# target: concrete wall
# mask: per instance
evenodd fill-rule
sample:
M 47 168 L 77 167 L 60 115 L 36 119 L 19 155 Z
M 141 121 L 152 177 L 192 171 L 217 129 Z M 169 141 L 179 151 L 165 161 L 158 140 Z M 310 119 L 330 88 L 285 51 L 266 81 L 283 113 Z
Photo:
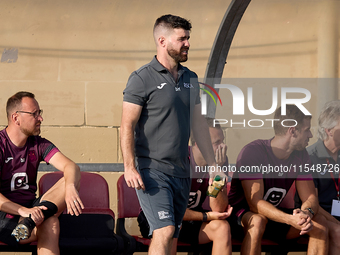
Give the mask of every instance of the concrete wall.
M 2 56 L 0 66 L 0 87 L 2 92 L 0 98 L 0 127 L 6 126 L 4 106 L 8 97 L 21 89 L 34 92 L 44 112 L 42 136 L 52 140 L 64 153 L 78 163 L 111 163 L 122 162 L 118 144 L 123 90 L 130 73 L 150 60 L 156 52 L 152 37 L 152 27 L 156 18 L 166 13 L 174 13 L 190 19 L 193 25 L 189 61 L 185 64 L 203 78 L 212 45 L 221 20 L 231 1 L 197 1 L 191 0 L 166 2 L 126 0 L 128 1 L 106 0 L 91 1 L 69 0 L 50 1 L 46 0 L 5 0 L 0 2 L 2 13 L 0 17 L 0 52 Z M 324 66 L 329 62 L 334 64 L 326 67 L 333 79 L 338 77 L 338 50 L 338 18 L 332 14 L 335 1 L 277 1 L 262 0 L 251 2 L 237 30 L 229 55 L 223 77 L 244 78 L 315 78 L 322 77 L 320 63 Z M 241 130 L 228 128 L 227 137 L 231 162 L 235 162 L 240 146 L 256 138 L 256 134 L 246 138 L 241 135 L 241 142 L 235 140 Z M 336 57 L 332 59 L 320 59 L 320 51 Z M 313 87 L 315 101 L 320 91 Z
M 70 1 L 66 0 L 52 1 L 18 0 L 20 1 L 1 1 L 0 5 L 1 11 L 0 52 L 6 57 L 0 64 L 0 86 L 1 90 L 0 105 L 4 108 L 7 98 L 19 90 L 28 90 L 34 92 L 44 112 L 44 118 L 42 136 L 52 140 L 64 153 L 78 163 L 103 163 L 122 162 L 118 147 L 118 132 L 121 116 L 122 92 L 130 73 L 152 59 L 155 50 L 152 34 L 152 27 L 156 18 L 166 13 L 174 13 L 190 18 L 196 28 L 192 35 L 193 44 L 191 62 L 193 68 L 200 66 L 199 74 L 203 75 L 214 37 L 229 2 L 219 1 L 213 6 L 204 1 L 183 1 L 180 8 L 177 1 L 171 1 L 166 4 L 155 1 L 110 1 L 106 0 L 92 1 Z M 5 111 L 0 111 L 0 126 L 6 125 Z

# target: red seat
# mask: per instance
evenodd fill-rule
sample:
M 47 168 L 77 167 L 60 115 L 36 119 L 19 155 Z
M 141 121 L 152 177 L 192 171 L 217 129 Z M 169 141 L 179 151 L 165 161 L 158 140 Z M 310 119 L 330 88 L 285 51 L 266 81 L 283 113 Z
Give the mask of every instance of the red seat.
M 124 176 L 123 174 L 118 180 L 117 185 L 117 189 L 118 215 L 118 219 L 121 218 L 126 218 L 137 217 L 139 213 L 140 207 L 139 203 L 135 189 L 131 188 L 128 187 L 125 181 Z
M 125 218 L 133 218 L 138 216 L 140 208 L 139 202 L 136 193 L 135 189 L 128 187 L 126 183 L 123 175 L 118 179 L 117 186 L 117 193 L 118 201 L 117 199 L 118 207 L 118 216 L 116 230 L 117 234 L 121 236 L 124 240 L 125 254 L 132 254 L 138 251 L 147 251 L 150 240 L 142 237 L 143 236 L 135 236 L 128 234 L 125 228 Z
M 115 221 L 114 212 L 110 209 L 109 190 L 108 185 L 105 179 L 98 174 L 85 172 L 81 172 L 81 177 L 79 195 L 84 205 L 83 213 L 77 217 L 66 214 L 66 209 L 60 219 L 60 236 L 59 243 L 62 254 L 121 254 L 123 247 L 123 240 L 114 233 Z M 39 191 L 40 195 L 46 192 L 59 180 L 63 177 L 63 173 L 58 171 L 46 174 L 42 176 L 39 182 Z
M 108 185 L 106 181 L 103 177 L 98 174 L 85 172 L 81 172 L 81 177 L 79 194 L 85 208 L 82 213 L 89 214 L 93 213 L 100 214 L 110 214 L 114 219 L 114 212 L 110 209 L 109 192 Z M 39 182 L 39 194 L 41 195 L 48 191 L 59 179 L 63 177 L 63 172 L 56 172 L 48 173 L 42 176 Z
M 115 220 L 113 211 L 110 209 L 109 196 L 109 189 L 106 181 L 102 176 L 93 173 L 81 172 L 81 177 L 79 195 L 85 207 L 81 216 L 77 217 L 73 217 L 69 215 L 62 215 L 60 222 L 61 229 L 60 238 L 60 245 L 61 251 L 65 252 L 72 251 L 72 254 L 84 254 L 88 251 L 98 251 L 99 254 L 120 254 L 123 248 L 122 240 L 114 234 L 114 230 Z M 59 179 L 63 177 L 63 173 L 58 171 L 45 174 L 39 179 L 39 194 L 41 195 L 48 191 Z M 12 247 L 0 242 L 0 251 L 29 251 L 36 255 L 36 248 L 37 242 L 34 242 L 29 245 L 24 245 L 16 247 Z M 84 231 L 79 231 L 79 227 L 83 227 Z M 98 219 L 94 222 L 92 219 Z M 74 250 L 80 251 L 78 253 Z

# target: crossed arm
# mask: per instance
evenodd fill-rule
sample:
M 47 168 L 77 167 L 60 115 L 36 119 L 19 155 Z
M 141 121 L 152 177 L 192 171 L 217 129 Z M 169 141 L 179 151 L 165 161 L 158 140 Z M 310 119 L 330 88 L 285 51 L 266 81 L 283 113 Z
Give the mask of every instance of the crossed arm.
M 280 210 L 268 202 L 263 200 L 264 192 L 264 188 L 263 179 L 258 179 L 256 180 L 243 180 L 242 185 L 244 190 L 245 196 L 251 211 L 255 213 L 261 214 L 271 220 L 287 224 L 299 230 L 301 235 L 305 234 L 311 230 L 313 226 L 311 220 L 311 215 L 307 212 L 306 208 L 310 207 L 317 213 L 317 199 L 315 193 L 313 181 L 296 181 L 297 189 L 303 202 L 301 209 L 295 209 L 292 215 L 286 213 Z M 302 192 L 300 195 L 300 191 Z
M 81 176 L 79 166 L 75 164 L 75 163 L 60 152 L 58 152 L 54 155 L 53 155 L 49 162 L 51 164 L 57 169 L 64 173 L 65 187 L 61 187 L 65 189 L 65 195 L 64 199 L 67 207 L 67 212 L 73 215 L 78 215 L 82 213 L 84 206 L 79 196 L 78 189 L 79 189 Z

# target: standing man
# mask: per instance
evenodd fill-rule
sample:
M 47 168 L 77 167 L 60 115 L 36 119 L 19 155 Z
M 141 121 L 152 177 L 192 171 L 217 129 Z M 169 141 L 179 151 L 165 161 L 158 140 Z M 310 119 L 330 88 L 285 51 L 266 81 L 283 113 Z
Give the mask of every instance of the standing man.
M 177 238 L 189 196 L 190 184 L 190 173 L 188 157 L 188 143 L 190 135 L 190 125 L 201 151 L 210 166 L 215 166 L 214 153 L 212 149 L 207 125 L 201 112 L 197 75 L 179 63 L 187 61 L 188 56 L 191 25 L 189 21 L 180 17 L 171 15 L 164 15 L 156 20 L 153 30 L 153 34 L 157 49 L 157 54 L 150 63 L 131 74 L 124 92 L 124 97 L 121 130 L 121 145 L 125 170 L 125 179 L 129 187 L 136 188 L 139 201 L 149 223 L 152 240 L 149 249 L 149 254 L 170 254 L 173 238 Z M 135 164 L 135 155 L 138 163 L 138 171 Z
M 228 204 L 227 189 L 221 190 L 216 197 L 209 197 L 210 212 L 203 206 L 207 196 L 207 192 L 209 185 L 209 178 L 207 174 L 206 176 L 196 176 L 192 178 L 191 183 L 190 196 L 187 204 L 187 208 L 183 218 L 183 223 L 178 240 L 182 242 L 191 244 L 193 246 L 213 242 L 212 251 L 211 255 L 231 255 L 232 251 L 230 226 L 226 218 L 230 216 L 232 209 Z M 214 126 L 213 119 L 207 118 L 211 140 L 215 156 L 216 164 L 222 168 L 228 169 L 228 159 L 226 153 L 227 147 L 224 141 L 224 135 L 219 123 Z M 190 166 L 193 175 L 198 172 L 196 167 L 206 167 L 207 164 L 194 139 L 192 136 L 191 141 L 192 146 L 189 147 L 190 153 Z M 138 217 L 140 230 L 144 238 L 148 238 L 149 232 L 149 226 L 145 218 L 143 211 L 141 211 Z M 174 239 L 172 250 L 172 254 L 176 254 L 177 248 L 177 239 Z
M 313 165 L 313 178 L 319 200 L 319 206 L 318 213 L 324 216 L 327 220 L 327 226 L 329 229 L 329 237 L 330 241 L 329 250 L 329 254 L 332 255 L 339 254 L 340 248 L 340 202 L 339 189 L 340 179 L 339 175 L 340 163 L 340 156 L 339 152 L 340 148 L 340 101 L 337 100 L 327 103 L 320 114 L 318 121 L 319 122 L 318 135 L 319 140 L 308 148 L 307 150 Z
M 33 94 L 29 92 L 19 92 L 8 99 L 6 108 L 8 121 L 8 126 L 0 132 L 0 241 L 11 245 L 24 244 L 37 241 L 38 254 L 59 254 L 59 225 L 58 216 L 67 206 L 67 211 L 72 215 L 79 215 L 82 211 L 83 205 L 78 193 L 80 174 L 79 167 L 72 161 L 66 157 L 49 141 L 39 136 L 41 122 L 43 121 L 41 109 Z M 37 172 L 40 161 L 44 161 L 51 164 L 59 170 L 64 172 L 64 176 L 48 191 L 41 197 L 35 198 L 37 187 Z
M 235 218 L 239 225 L 244 227 L 245 235 L 241 250 L 242 255 L 248 254 L 257 255 L 261 254 L 261 240 L 263 235 L 267 238 L 279 242 L 283 240 L 296 238 L 304 234 L 310 235 L 307 254 L 328 254 L 328 229 L 325 223 L 325 218 L 318 213 L 318 201 L 310 170 L 310 159 L 305 148 L 312 135 L 310 129 L 311 116 L 304 115 L 299 108 L 294 105 L 286 105 L 286 115 L 281 115 L 281 107 L 276 110 L 274 128 L 275 134 L 274 138 L 267 140 L 257 140 L 250 143 L 241 150 L 237 160 L 237 168 L 238 172 L 232 181 L 229 197 L 229 202 L 234 208 Z M 294 182 L 302 200 L 301 208 L 295 210 L 280 208 L 280 204 Z M 285 127 L 281 124 L 284 119 Z M 268 169 L 277 169 L 272 172 Z

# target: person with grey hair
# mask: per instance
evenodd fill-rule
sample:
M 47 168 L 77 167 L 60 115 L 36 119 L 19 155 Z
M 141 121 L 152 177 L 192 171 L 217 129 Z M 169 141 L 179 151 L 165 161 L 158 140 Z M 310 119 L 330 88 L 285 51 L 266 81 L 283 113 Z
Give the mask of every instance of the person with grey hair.
M 340 221 L 340 198 L 339 194 L 340 178 L 339 174 L 340 164 L 340 156 L 339 152 L 340 148 L 340 100 L 337 100 L 326 103 L 320 114 L 318 121 L 318 141 L 307 148 L 307 151 L 310 156 L 313 166 L 311 169 L 313 173 L 313 177 L 319 201 L 319 205 L 318 213 L 323 215 L 327 220 L 327 226 L 329 230 L 329 255 L 338 254 L 340 249 Z

